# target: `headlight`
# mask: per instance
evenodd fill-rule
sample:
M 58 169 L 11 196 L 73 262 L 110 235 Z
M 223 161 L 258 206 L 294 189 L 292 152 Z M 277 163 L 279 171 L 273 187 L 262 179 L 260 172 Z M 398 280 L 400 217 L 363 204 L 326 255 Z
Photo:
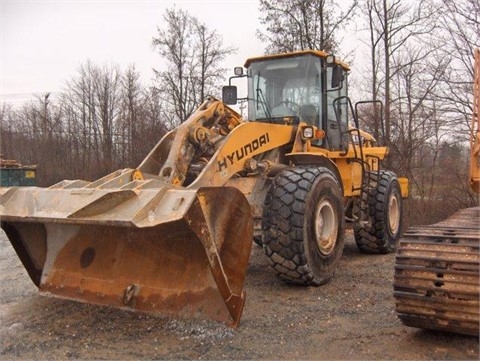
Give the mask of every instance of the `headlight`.
M 314 131 L 313 127 L 307 126 L 308 127 L 304 127 L 303 130 L 302 135 L 304 139 L 312 139 L 314 136 Z
M 234 73 L 236 76 L 240 76 L 243 75 L 243 67 L 235 67 L 234 69 Z
M 326 63 L 331 66 L 332 65 L 334 65 L 336 61 L 335 56 L 331 54 L 327 55 L 326 59 Z

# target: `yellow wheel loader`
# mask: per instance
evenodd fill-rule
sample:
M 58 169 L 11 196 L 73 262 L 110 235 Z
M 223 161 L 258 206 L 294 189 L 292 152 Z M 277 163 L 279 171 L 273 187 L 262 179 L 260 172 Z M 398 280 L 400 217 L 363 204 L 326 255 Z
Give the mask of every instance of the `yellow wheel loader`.
M 400 240 L 396 255 L 394 285 L 395 306 L 398 318 L 407 326 L 479 336 L 480 312 L 480 281 L 479 277 L 480 255 L 480 207 L 471 207 L 459 211 L 447 219 L 432 225 L 411 227 Z M 476 49 L 475 55 L 473 112 L 470 142 L 470 187 L 476 194 L 480 192 L 480 49 Z
M 243 286 L 253 239 L 261 245 L 279 277 L 289 283 L 316 286 L 329 281 L 337 268 L 343 251 L 346 220 L 354 223 L 355 237 L 361 252 L 384 253 L 393 251 L 401 232 L 402 216 L 402 198 L 407 196 L 408 180 L 379 168 L 388 148 L 377 146 L 371 135 L 359 129 L 356 113 L 347 95 L 347 75 L 350 67 L 322 51 L 303 51 L 248 59 L 246 63 L 247 75 L 240 66 L 223 91 L 223 102 L 210 97 L 182 124 L 164 136 L 136 169 L 119 170 L 96 181 L 63 181 L 48 188 L 26 187 L 2 188 L 0 192 L 1 225 L 33 281 L 42 293 L 80 301 L 114 306 L 127 309 L 215 319 L 236 326 L 240 319 L 245 298 Z M 227 105 L 238 103 L 237 88 L 230 81 L 236 78 L 248 78 L 248 121 Z

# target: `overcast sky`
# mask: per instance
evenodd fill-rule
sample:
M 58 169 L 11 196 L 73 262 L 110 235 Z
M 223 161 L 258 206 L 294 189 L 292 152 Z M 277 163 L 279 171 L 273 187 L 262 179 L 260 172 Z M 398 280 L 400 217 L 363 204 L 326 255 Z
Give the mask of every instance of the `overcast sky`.
M 161 26 L 162 16 L 165 10 L 174 6 L 186 10 L 223 36 L 224 46 L 236 46 L 239 51 L 227 59 L 226 66 L 232 68 L 237 65 L 242 65 L 247 57 L 262 55 L 264 47 L 256 37 L 259 14 L 257 0 L 163 1 L 136 1 L 126 0 L 94 1 L 90 0 L 76 1 L 67 0 L 59 1 L 31 0 L 0 0 L 0 22 L 1 42 L 0 55 L 0 94 L 6 102 L 16 94 L 55 92 L 61 91 L 68 79 L 75 75 L 80 64 L 85 63 L 88 59 L 97 64 L 118 64 L 123 71 L 130 64 L 135 64 L 145 83 L 149 83 L 153 75 L 151 68 L 158 67 L 159 57 L 152 48 L 152 38 L 157 35 L 157 26 Z

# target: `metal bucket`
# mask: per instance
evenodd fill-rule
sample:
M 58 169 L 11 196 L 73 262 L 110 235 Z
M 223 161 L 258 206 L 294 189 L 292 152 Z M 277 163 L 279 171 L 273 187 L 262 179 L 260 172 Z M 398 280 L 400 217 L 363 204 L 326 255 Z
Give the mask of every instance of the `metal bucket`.
M 1 225 L 33 281 L 41 292 L 63 298 L 142 311 L 214 319 L 236 326 L 240 320 L 245 298 L 243 286 L 251 249 L 253 223 L 249 204 L 242 193 L 235 188 L 219 187 L 207 187 L 194 190 L 159 185 L 156 181 L 133 180 L 127 183 L 118 180 L 130 179 L 134 170 L 125 170 L 116 173 L 98 183 L 72 182 L 65 181 L 49 188 L 25 187 L 0 189 L 0 209 Z M 120 183 L 126 183 L 120 187 L 112 187 Z

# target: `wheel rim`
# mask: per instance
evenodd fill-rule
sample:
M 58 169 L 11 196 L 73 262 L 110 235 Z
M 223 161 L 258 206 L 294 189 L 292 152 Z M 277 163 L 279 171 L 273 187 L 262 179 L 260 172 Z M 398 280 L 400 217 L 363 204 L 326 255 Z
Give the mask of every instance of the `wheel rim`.
M 320 253 L 324 255 L 328 255 L 333 252 L 337 240 L 338 228 L 338 220 L 334 208 L 330 202 L 325 199 L 320 202 L 317 207 L 315 221 L 315 233 L 317 244 L 318 249 Z
M 400 220 L 400 213 L 399 202 L 397 196 L 394 194 L 392 194 L 389 200 L 388 209 L 388 221 L 390 230 L 393 235 L 396 234 L 399 228 Z

